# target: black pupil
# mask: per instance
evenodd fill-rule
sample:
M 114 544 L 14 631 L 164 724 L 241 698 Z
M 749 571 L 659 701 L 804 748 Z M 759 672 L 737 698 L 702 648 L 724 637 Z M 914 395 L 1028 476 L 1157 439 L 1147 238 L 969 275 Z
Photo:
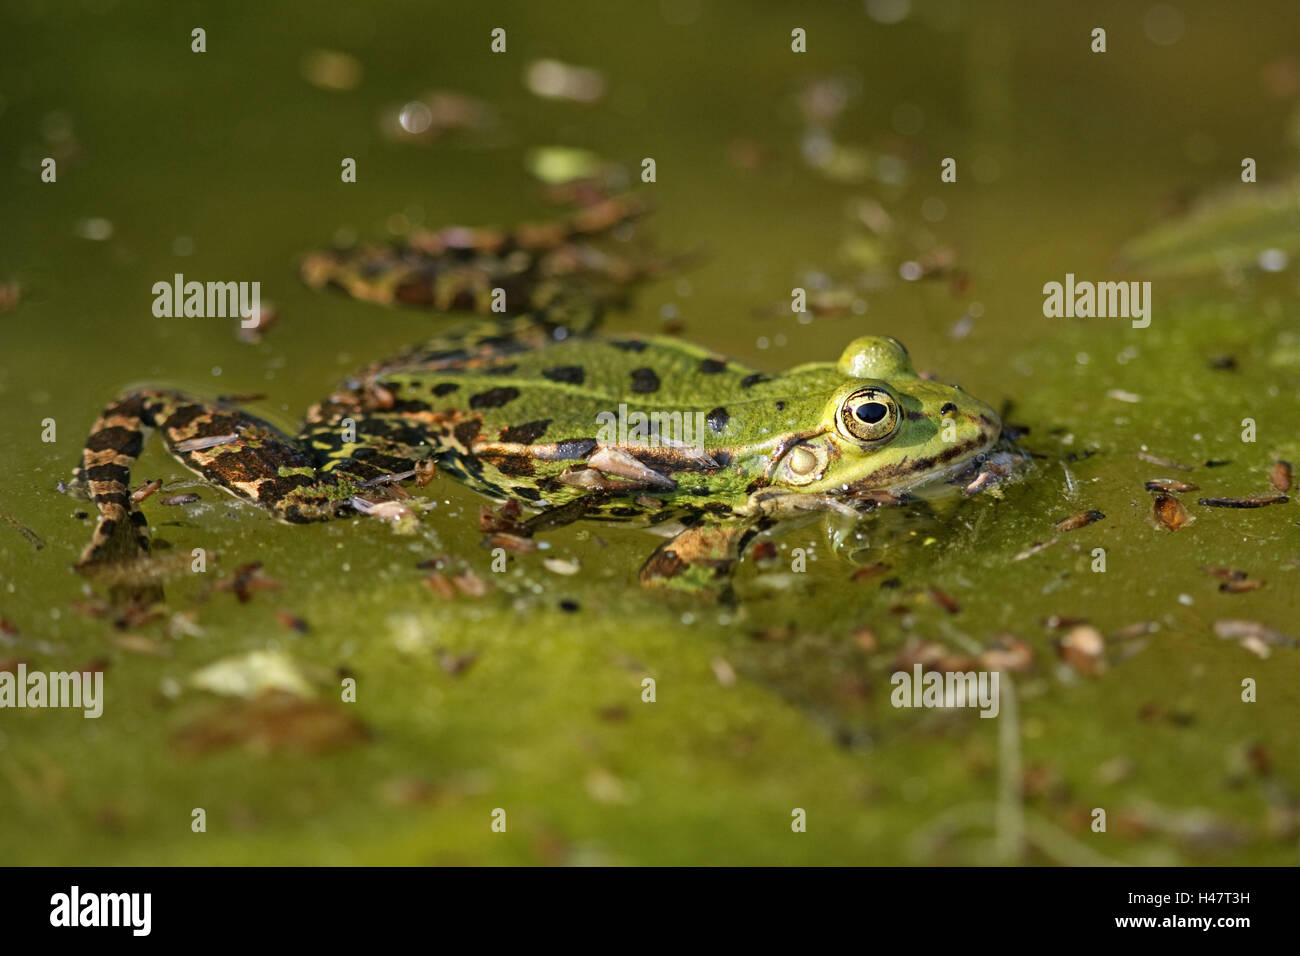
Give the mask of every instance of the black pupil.
M 865 423 L 875 425 L 885 418 L 888 413 L 888 409 L 883 403 L 877 402 L 868 402 L 858 406 L 855 410 L 855 413 L 858 418 Z

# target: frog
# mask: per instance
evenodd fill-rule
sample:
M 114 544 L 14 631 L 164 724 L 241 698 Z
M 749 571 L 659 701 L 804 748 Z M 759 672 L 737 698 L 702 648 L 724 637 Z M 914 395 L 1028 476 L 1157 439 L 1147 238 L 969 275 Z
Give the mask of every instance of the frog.
M 769 375 L 673 335 L 604 334 L 590 296 L 571 297 L 550 272 L 559 247 L 588 244 L 629 215 L 625 208 L 587 216 L 577 228 L 550 230 L 551 243 L 529 246 L 517 236 L 474 237 L 462 231 L 449 264 L 447 248 L 363 250 L 351 255 L 323 254 L 303 265 L 309 284 L 332 286 L 361 299 L 479 308 L 493 269 L 508 269 L 526 292 L 516 312 L 452 329 L 355 372 L 307 412 L 297 433 L 288 434 L 229 400 L 209 400 L 172 389 L 137 388 L 112 401 L 93 426 L 76 473 L 98 510 L 97 525 L 79 566 L 149 553 L 148 521 L 130 492 L 130 471 L 150 427 L 160 432 L 171 455 L 202 479 L 259 506 L 284 523 L 301 524 L 357 515 L 410 518 L 400 487 L 454 479 L 489 498 L 529 511 L 521 535 L 578 519 L 624 522 L 669 532 L 636 574 L 642 586 L 695 592 L 725 587 L 752 538 L 782 521 L 822 511 L 855 516 L 873 502 L 950 478 L 990 451 L 1003 431 L 997 412 L 959 388 L 919 375 L 904 345 L 886 334 L 861 335 L 849 341 L 836 361 L 811 362 Z M 599 256 L 585 257 L 587 274 L 622 290 L 629 272 L 609 273 Z

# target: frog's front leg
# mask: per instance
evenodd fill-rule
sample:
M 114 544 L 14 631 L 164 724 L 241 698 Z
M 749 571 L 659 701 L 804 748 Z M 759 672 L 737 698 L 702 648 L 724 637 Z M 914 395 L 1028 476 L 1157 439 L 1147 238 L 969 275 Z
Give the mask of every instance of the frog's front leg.
M 142 449 L 147 428 L 160 429 L 173 456 L 201 477 L 263 507 L 285 521 L 298 522 L 325 520 L 340 512 L 361 489 L 361 482 L 350 474 L 321 472 L 310 448 L 266 422 L 222 402 L 212 402 L 167 390 L 140 390 L 125 395 L 105 409 L 89 435 L 76 476 L 85 485 L 100 514 L 96 528 L 79 564 L 149 552 L 147 521 L 132 499 L 129 470 Z
M 678 590 L 695 591 L 727 585 L 735 563 L 739 560 L 750 540 L 769 524 L 768 520 L 742 517 L 716 517 L 705 514 L 696 522 L 659 546 L 642 567 L 639 574 L 640 583 L 648 587 L 668 587 Z

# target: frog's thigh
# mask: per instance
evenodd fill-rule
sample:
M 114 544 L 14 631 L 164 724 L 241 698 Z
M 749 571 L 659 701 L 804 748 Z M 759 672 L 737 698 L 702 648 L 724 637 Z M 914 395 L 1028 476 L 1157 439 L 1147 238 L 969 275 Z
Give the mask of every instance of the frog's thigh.
M 683 590 L 695 590 L 725 581 L 748 543 L 761 528 L 760 524 L 748 519 L 717 520 L 707 519 L 685 530 L 659 546 L 642 567 L 639 576 L 641 584 L 652 587 L 670 587 Z

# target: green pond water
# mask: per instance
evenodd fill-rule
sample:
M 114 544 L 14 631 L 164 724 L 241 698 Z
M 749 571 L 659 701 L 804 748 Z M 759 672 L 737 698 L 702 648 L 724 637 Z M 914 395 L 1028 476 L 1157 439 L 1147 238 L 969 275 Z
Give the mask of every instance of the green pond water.
M 77 863 L 1296 863 L 1299 849 L 1300 510 L 1291 502 L 1252 509 L 1203 508 L 1198 497 L 1268 495 L 1275 461 L 1300 462 L 1300 305 L 1288 259 L 1300 245 L 1291 209 L 1249 207 L 1251 190 L 1289 181 L 1300 163 L 1291 134 L 1300 70 L 1283 25 L 1300 26 L 1293 4 L 1089 5 L 914 3 L 892 24 L 887 3 L 755 4 L 709 2 L 339 6 L 100 2 L 0 4 L 0 281 L 22 291 L 0 314 L 0 666 L 104 672 L 105 711 L 0 710 L 0 863 Z M 503 224 L 558 215 L 528 167 L 534 149 L 580 147 L 636 175 L 644 156 L 657 161 L 646 232 L 660 249 L 702 251 L 698 266 L 643 289 L 610 328 L 679 334 L 767 371 L 834 357 L 859 334 L 896 335 L 918 362 L 1008 413 L 1033 464 L 997 492 L 876 511 L 833 544 L 821 519 L 768 533 L 778 557 L 739 567 L 735 603 L 641 591 L 635 571 L 660 539 L 638 529 L 577 522 L 494 574 L 477 525 L 482 498 L 443 477 L 425 490 L 437 503 L 413 536 L 364 519 L 290 528 L 198 482 L 151 441 L 132 475 L 202 499 L 186 509 L 145 502 L 162 561 L 176 561 L 156 617 L 116 621 L 106 587 L 71 570 L 91 530 L 87 504 L 59 492 L 101 407 L 126 386 L 151 382 L 207 395 L 265 393 L 250 409 L 288 428 L 347 373 L 456 320 L 309 291 L 294 274 L 297 257 L 342 235 L 374 241 L 412 224 Z M 1021 648 L 1024 665 L 1003 674 L 1000 714 L 892 707 L 890 674 L 919 660 L 972 658 L 997 646 Z M 231 319 L 154 318 L 152 285 L 180 272 L 193 279 L 258 280 L 280 317 L 259 343 L 241 342 Z M 1044 318 L 1042 287 L 1070 273 L 1089 280 L 1152 279 L 1152 320 Z M 384 114 L 434 89 L 482 101 L 495 123 L 418 143 L 384 135 Z M 528 64 L 546 57 L 599 70 L 608 88 L 592 105 L 539 98 L 524 83 Z M 825 278 L 866 305 L 802 322 L 789 312 L 790 292 Z M 416 564 L 442 554 L 488 583 L 483 596 L 439 597 Z M 1158 526 L 1144 482 L 1160 477 L 1199 485 L 1179 497 L 1195 521 L 1176 532 Z M 1223 191 L 1255 213 L 1181 226 L 1180 202 Z M 332 90 L 305 78 L 304 59 L 321 50 L 348 54 L 361 71 Z M 241 600 L 216 584 L 254 560 L 278 586 Z M 214 673 L 277 685 L 279 697 L 214 691 Z M 904 280 L 899 272 L 948 255 L 963 276 Z M 1260 589 L 1227 592 L 1205 566 L 1243 571 Z M 1173 233 L 1154 251 L 1125 244 L 1163 221 Z M 174 558 L 200 546 L 212 556 L 205 575 Z M 1052 524 L 1092 509 L 1106 518 L 1066 532 Z M 1260 184 L 1239 182 L 1244 156 L 1257 160 Z M 57 183 L 40 181 L 43 157 L 58 157 Z M 357 183 L 340 182 L 341 158 L 357 159 Z M 1107 53 L 1088 49 L 1095 26 L 1108 29 Z M 792 28 L 807 30 L 808 52 L 790 52 Z M 554 574 L 544 558 L 578 563 L 578 574 Z M 957 182 L 939 181 L 943 158 L 957 158 Z M 507 29 L 507 52 L 488 50 L 496 26 Z M 206 29 L 206 53 L 190 52 L 192 28 Z

